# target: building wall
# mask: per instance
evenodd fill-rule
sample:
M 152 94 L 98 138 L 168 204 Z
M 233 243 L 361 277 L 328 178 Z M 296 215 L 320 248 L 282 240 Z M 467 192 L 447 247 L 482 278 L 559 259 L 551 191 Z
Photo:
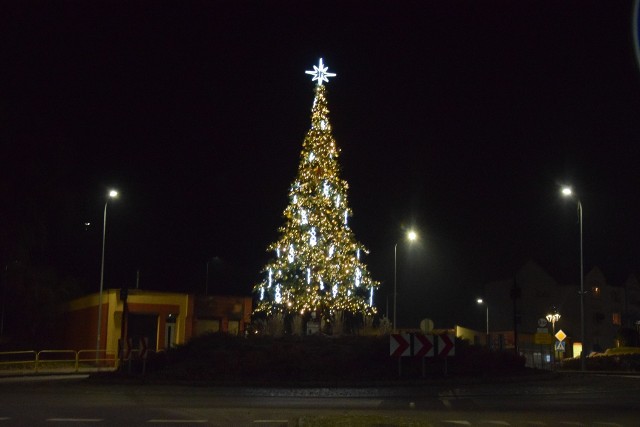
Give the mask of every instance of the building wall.
M 143 313 L 156 315 L 158 319 L 157 328 L 156 347 L 150 350 L 159 350 L 164 349 L 166 319 L 169 314 L 176 314 L 176 344 L 184 343 L 191 337 L 193 326 L 193 295 L 184 294 L 129 290 L 128 303 L 128 313 Z M 66 304 L 61 311 L 59 347 L 76 350 L 82 350 L 95 349 L 97 341 L 97 315 L 99 303 L 99 294 L 93 294 L 72 301 Z M 120 291 L 116 289 L 110 289 L 103 292 L 102 305 L 101 334 L 100 348 L 106 350 L 107 354 L 114 355 L 118 353 L 118 345 L 123 333 L 122 327 L 124 303 L 120 298 Z
M 569 342 L 581 342 L 581 329 L 579 284 L 561 286 L 533 261 L 529 261 L 516 274 L 515 281 L 520 289 L 520 297 L 516 302 L 516 314 L 519 321 L 518 326 L 519 342 L 521 334 L 535 334 L 539 329 L 538 319 L 544 319 L 554 306 L 561 315 L 554 328 L 551 324 L 544 326 L 551 333 L 561 330 L 567 334 Z M 616 346 L 616 336 L 618 329 L 626 322 L 633 323 L 633 313 L 640 313 L 640 284 L 638 288 L 638 308 L 627 299 L 625 287 L 609 285 L 599 268 L 594 268 L 584 277 L 584 303 L 585 351 L 601 351 Z M 489 325 L 490 331 L 503 330 L 513 330 L 514 319 L 513 300 L 509 296 L 515 280 L 511 279 L 503 281 L 490 283 L 485 286 L 485 300 L 489 303 L 490 320 Z M 633 275 L 627 282 L 627 287 L 634 290 L 637 281 Z

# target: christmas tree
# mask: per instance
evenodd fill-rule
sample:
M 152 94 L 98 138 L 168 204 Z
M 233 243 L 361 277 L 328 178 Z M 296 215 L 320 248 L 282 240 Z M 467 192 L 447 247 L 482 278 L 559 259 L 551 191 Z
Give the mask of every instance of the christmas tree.
M 325 319 L 331 319 L 339 313 L 370 315 L 375 313 L 373 302 L 375 289 L 380 285 L 371 279 L 370 274 L 362 260 L 367 249 L 356 240 L 349 223 L 350 211 L 347 201 L 348 183 L 339 176 L 338 156 L 339 152 L 331 131 L 324 82 L 328 82 L 328 77 L 334 77 L 320 59 L 319 66 L 305 73 L 313 75 L 312 81 L 317 81 L 311 116 L 311 126 L 304 140 L 297 175 L 289 191 L 290 202 L 284 211 L 285 224 L 279 230 L 280 238 L 268 247 L 268 251 L 274 254 L 263 270 L 265 279 L 253 288 L 258 300 L 255 312 L 269 316 L 294 314 Z

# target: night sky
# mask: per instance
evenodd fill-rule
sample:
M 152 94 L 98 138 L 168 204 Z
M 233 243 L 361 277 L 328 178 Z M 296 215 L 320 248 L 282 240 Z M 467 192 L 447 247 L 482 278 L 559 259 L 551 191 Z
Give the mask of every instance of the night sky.
M 640 273 L 640 74 L 633 47 L 631 1 L 420 1 L 240 2 L 236 1 L 134 2 L 14 2 L 0 6 L 0 167 L 2 263 L 12 263 L 16 248 L 31 242 L 30 262 L 53 266 L 59 275 L 80 277 L 87 293 L 98 291 L 103 211 L 107 189 L 115 186 L 122 196 L 108 205 L 105 274 L 105 287 L 135 286 L 139 268 L 141 289 L 204 293 L 208 259 L 210 293 L 248 295 L 268 257 L 266 247 L 276 239 L 310 119 L 314 83 L 306 73 L 321 58 L 336 76 L 327 86 L 332 129 L 341 153 L 342 177 L 350 183 L 351 224 L 357 239 L 371 249 L 367 261 L 374 278 L 383 282 L 376 301 L 383 313 L 392 304 L 394 245 L 398 243 L 398 315 L 400 326 L 417 326 L 420 318 L 433 318 L 437 327 L 481 323 L 482 316 L 474 301 L 487 282 L 509 278 L 531 258 L 562 284 L 579 283 L 579 237 L 576 204 L 559 196 L 559 185 L 572 184 L 583 203 L 585 272 L 598 265 L 612 285 L 621 285 L 631 272 Z M 403 229 L 414 226 L 421 236 L 419 244 L 408 246 L 403 240 Z

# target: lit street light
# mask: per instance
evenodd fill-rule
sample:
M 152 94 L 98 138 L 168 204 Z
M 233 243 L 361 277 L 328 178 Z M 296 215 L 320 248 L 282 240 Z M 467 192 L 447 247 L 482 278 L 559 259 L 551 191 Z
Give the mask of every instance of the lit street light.
M 580 293 L 579 291 L 580 299 L 580 320 L 581 340 L 582 348 L 580 356 L 580 364 L 582 372 L 586 369 L 585 364 L 585 335 L 584 312 L 584 284 L 583 261 L 583 213 L 581 201 L 573 193 L 571 187 L 564 187 L 561 189 L 563 196 L 574 198 L 577 202 L 579 220 L 580 248 Z
M 555 323 L 559 320 L 561 316 L 558 312 L 554 310 L 553 312 L 546 315 L 546 320 L 552 324 L 552 333 L 555 337 Z
M 396 321 L 397 317 L 397 261 L 397 249 L 398 243 L 396 242 L 394 249 L 394 303 L 393 322 L 393 326 L 394 334 L 397 330 L 397 325 Z M 406 238 L 410 241 L 415 241 L 417 238 L 417 233 L 411 229 L 406 235 Z
M 106 237 L 106 231 L 107 209 L 109 199 L 113 199 L 118 196 L 118 192 L 115 190 L 110 190 L 104 207 L 103 225 L 102 252 L 101 263 L 100 282 L 99 295 L 98 312 L 97 331 L 96 354 L 96 365 L 98 362 L 100 349 L 100 345 L 102 312 L 103 280 L 104 276 L 105 243 Z
M 478 298 L 476 302 L 480 305 L 484 304 L 486 307 L 486 342 L 488 348 L 489 346 L 489 310 L 488 303 L 485 303 L 482 298 Z

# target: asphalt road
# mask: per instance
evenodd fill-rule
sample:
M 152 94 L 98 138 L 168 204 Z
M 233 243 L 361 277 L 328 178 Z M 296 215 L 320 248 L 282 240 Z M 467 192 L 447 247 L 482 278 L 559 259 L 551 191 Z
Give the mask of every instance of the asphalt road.
M 132 426 L 170 425 L 259 426 L 483 426 L 640 426 L 640 376 L 585 375 L 575 374 L 547 380 L 474 384 L 451 383 L 416 387 L 356 388 L 253 388 L 102 384 L 87 382 L 81 376 L 59 378 L 53 377 L 34 379 L 0 379 L 0 426 L 81 426 L 85 425 Z

